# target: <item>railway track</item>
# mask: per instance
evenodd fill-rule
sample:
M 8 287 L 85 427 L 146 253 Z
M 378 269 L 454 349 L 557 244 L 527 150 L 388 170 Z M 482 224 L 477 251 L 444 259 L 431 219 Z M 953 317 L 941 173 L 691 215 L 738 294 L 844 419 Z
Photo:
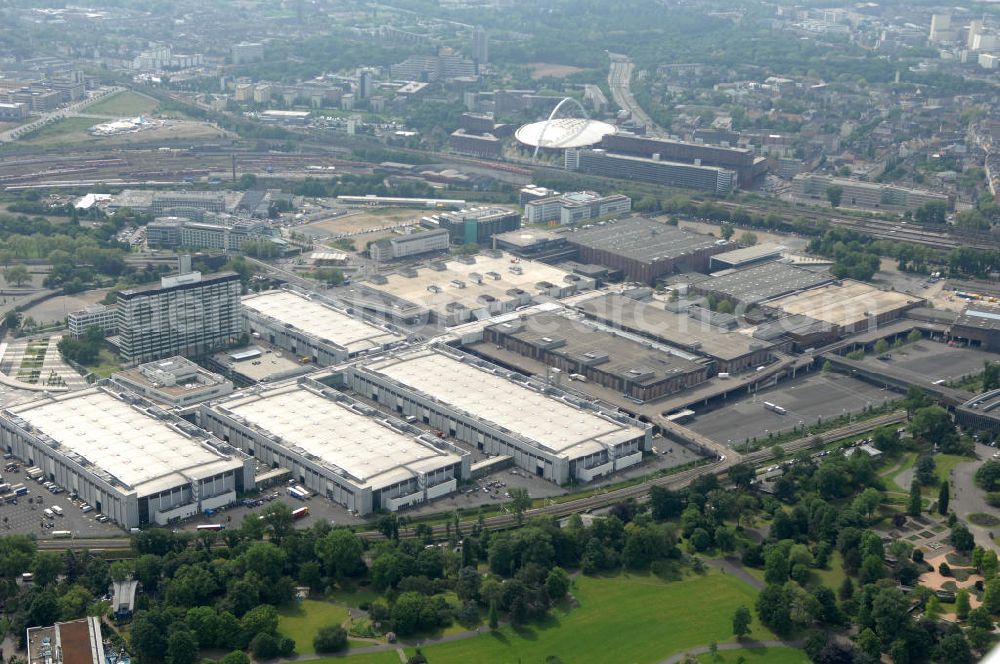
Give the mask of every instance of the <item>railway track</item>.
M 713 201 L 714 204 L 729 210 L 736 210 L 762 215 L 777 214 L 787 219 L 792 216 L 810 221 L 814 226 L 823 223 L 851 230 L 880 239 L 907 242 L 926 246 L 945 251 L 961 247 L 968 247 L 977 249 L 994 250 L 1000 248 L 1000 243 L 983 234 L 955 229 L 939 229 L 908 222 L 870 218 L 862 219 L 806 208 L 778 209 L 766 206 L 726 201 Z

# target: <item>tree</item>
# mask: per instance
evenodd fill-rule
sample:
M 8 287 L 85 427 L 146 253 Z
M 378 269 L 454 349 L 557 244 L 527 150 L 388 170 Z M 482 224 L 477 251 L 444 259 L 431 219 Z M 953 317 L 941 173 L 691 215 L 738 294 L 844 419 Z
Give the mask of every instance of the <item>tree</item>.
M 910 343 L 916 343 L 922 339 L 922 333 L 917 329 L 915 328 L 909 332 L 907 336 L 907 341 Z
M 739 236 L 738 242 L 743 245 L 752 246 L 756 244 L 758 240 L 758 238 L 756 234 L 750 231 L 745 231 Z
M 951 444 L 957 437 L 954 425 L 947 411 L 942 407 L 934 405 L 918 409 L 913 414 L 909 427 L 910 432 L 914 437 L 929 443 L 938 445 L 942 449 Z
M 965 589 L 960 589 L 956 595 L 956 602 L 955 604 L 956 616 L 959 620 L 964 621 L 968 618 L 971 608 L 970 606 L 969 591 Z
M 545 586 L 546 592 L 549 598 L 553 601 L 558 601 L 565 597 L 570 587 L 570 579 L 567 573 L 562 568 L 557 566 L 552 569 L 546 577 Z
M 937 510 L 940 515 L 946 515 L 948 511 L 950 495 L 950 488 L 949 483 L 946 481 L 941 483 L 939 490 Z
M 63 570 L 63 559 L 59 554 L 50 552 L 38 552 L 32 565 L 32 571 L 34 575 L 34 580 L 37 585 L 42 587 L 47 586 L 53 583 L 57 580 L 58 576 Z
M 514 487 L 509 490 L 511 500 L 509 503 L 510 508 L 516 516 L 519 525 L 523 523 L 523 516 L 525 511 L 531 508 L 531 499 L 528 490 L 522 487 Z
M 316 635 L 313 642 L 314 648 L 317 653 L 334 653 L 342 651 L 347 647 L 348 637 L 346 630 L 341 625 L 332 625 L 321 628 Z
M 896 428 L 892 426 L 883 426 L 876 429 L 872 435 L 872 445 L 884 453 L 890 455 L 898 451 L 900 443 L 899 435 Z
M 186 628 L 183 624 L 179 623 L 180 626 L 173 627 L 167 641 L 167 661 L 171 664 L 194 664 L 199 661 L 198 643 L 191 631 Z
M 949 539 L 949 543 L 961 552 L 967 552 L 971 551 L 975 543 L 974 538 L 966 525 L 960 521 L 957 521 L 952 527 Z
M 879 339 L 874 346 L 874 352 L 878 355 L 883 355 L 889 351 L 889 346 L 888 342 L 884 339 Z
M 242 651 L 234 651 L 229 653 L 220 659 L 218 664 L 252 664 L 249 655 Z
M 985 491 L 990 492 L 995 492 L 1000 490 L 1000 461 L 990 459 L 986 461 L 976 472 L 974 478 L 976 484 Z
M 7 283 L 19 287 L 31 281 L 31 275 L 27 268 L 20 263 L 4 269 L 4 276 Z
M 338 528 L 331 531 L 324 537 L 316 541 L 315 548 L 316 555 L 325 565 L 329 574 L 340 577 L 351 575 L 363 566 L 361 555 L 363 551 L 363 545 L 353 532 L 345 528 Z
M 488 625 L 491 630 L 497 629 L 499 623 L 498 620 L 496 601 L 491 601 L 489 606 L 488 621 Z
M 936 465 L 933 457 L 928 454 L 922 454 L 917 461 L 915 471 L 915 477 L 918 482 L 923 485 L 931 485 L 938 481 L 935 473 Z
M 21 313 L 14 309 L 9 309 L 4 316 L 4 325 L 7 329 L 12 331 L 17 329 L 21 323 L 22 315 Z
M 912 516 L 918 516 L 921 514 L 922 506 L 921 487 L 919 482 L 915 477 L 911 482 L 907 512 Z
M 985 362 L 982 377 L 982 390 L 987 391 L 1000 387 L 1000 362 Z
M 914 219 L 917 223 L 926 224 L 944 224 L 946 220 L 948 208 L 946 203 L 942 201 L 929 201 L 917 209 L 914 213 Z
M 266 604 L 255 607 L 245 614 L 240 622 L 243 631 L 247 637 L 252 639 L 255 635 L 262 634 L 267 634 L 272 635 L 276 633 L 278 624 L 278 615 L 276 609 L 272 606 Z
M 831 206 L 835 208 L 840 206 L 843 194 L 843 188 L 838 185 L 831 185 L 826 188 L 826 196 Z
M 733 225 L 728 223 L 723 223 L 720 228 L 720 234 L 723 239 L 727 240 L 731 239 L 735 232 Z
M 733 633 L 739 640 L 750 634 L 752 618 L 751 614 L 748 608 L 744 606 L 740 606 L 734 613 L 733 618 Z

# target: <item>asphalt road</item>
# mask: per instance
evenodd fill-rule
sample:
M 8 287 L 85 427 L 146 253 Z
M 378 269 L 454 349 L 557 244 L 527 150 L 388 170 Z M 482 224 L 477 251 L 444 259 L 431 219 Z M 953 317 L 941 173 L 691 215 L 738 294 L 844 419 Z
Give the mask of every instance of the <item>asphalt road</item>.
M 976 444 L 977 459 L 972 461 L 956 465 L 952 472 L 952 478 L 953 494 L 950 501 L 950 509 L 964 520 L 969 514 L 976 513 L 997 514 L 997 509 L 989 505 L 985 499 L 985 493 L 974 484 L 974 475 L 977 469 L 998 450 L 982 444 Z M 1000 533 L 1000 527 L 986 528 L 967 523 L 975 538 L 976 543 L 985 548 L 991 548 L 1000 554 L 1000 546 L 990 537 L 990 533 Z

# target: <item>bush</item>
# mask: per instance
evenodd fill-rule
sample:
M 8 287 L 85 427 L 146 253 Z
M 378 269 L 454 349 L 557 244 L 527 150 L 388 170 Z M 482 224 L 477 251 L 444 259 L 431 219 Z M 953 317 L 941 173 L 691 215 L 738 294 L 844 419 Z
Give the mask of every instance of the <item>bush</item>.
M 947 577 L 951 577 L 951 573 L 950 566 L 946 562 L 942 562 L 939 566 L 938 570 L 941 575 Z
M 314 648 L 317 653 L 335 653 L 344 650 L 347 646 L 347 633 L 341 625 L 330 625 L 319 630 L 313 641 Z

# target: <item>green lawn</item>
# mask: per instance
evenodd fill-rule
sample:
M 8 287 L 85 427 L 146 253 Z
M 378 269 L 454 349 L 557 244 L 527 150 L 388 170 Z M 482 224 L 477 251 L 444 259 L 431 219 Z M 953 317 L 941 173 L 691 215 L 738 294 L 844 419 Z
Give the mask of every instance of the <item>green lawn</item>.
M 935 472 L 940 482 L 950 481 L 951 472 L 956 465 L 973 460 L 969 457 L 947 454 L 939 454 L 934 457 L 936 465 Z
M 813 570 L 818 579 L 821 583 L 832 590 L 836 593 L 843 582 L 846 575 L 843 569 L 842 558 L 840 552 L 834 552 L 830 555 L 829 562 L 829 569 L 821 569 Z
M 347 608 L 325 602 L 307 599 L 302 601 L 299 605 L 279 609 L 279 632 L 292 639 L 296 642 L 296 652 L 303 654 L 314 654 L 313 639 L 321 628 L 330 625 L 343 623 L 348 617 Z
M 343 657 L 329 657 L 313 660 L 311 660 L 311 664 L 344 664 L 345 661 L 351 664 L 400 664 L 400 659 L 395 649 L 360 655 L 351 655 L 346 659 Z
M 715 641 L 720 643 L 732 640 L 731 618 L 735 609 L 742 605 L 752 609 L 757 593 L 752 587 L 730 576 L 712 571 L 702 576 L 691 576 L 679 582 L 664 582 L 651 575 L 620 575 L 612 577 L 577 577 L 573 591 L 580 606 L 569 611 L 553 611 L 551 617 L 542 624 L 516 628 L 507 627 L 472 638 L 423 648 L 428 660 L 436 664 L 479 662 L 543 662 L 552 655 L 575 664 L 609 662 L 609 652 L 617 664 L 657 662 L 673 654 Z M 751 636 L 758 639 L 776 638 L 755 620 Z
M 89 114 L 104 115 L 116 117 L 133 117 L 139 115 L 146 115 L 152 113 L 159 105 L 158 101 L 144 95 L 129 91 L 125 91 L 104 99 L 86 108 L 85 112 Z
M 707 653 L 698 656 L 698 662 L 705 664 L 735 664 L 741 656 L 747 664 L 758 662 L 762 664 L 808 664 L 810 660 L 803 651 L 783 647 L 779 648 L 746 648 L 731 650 L 719 651 L 714 658 L 712 654 Z
M 92 118 L 76 117 L 70 117 L 46 125 L 21 137 L 20 141 L 43 144 L 44 143 L 57 143 L 69 135 L 74 134 L 78 136 L 84 135 L 87 130 L 100 122 Z
M 114 373 L 121 370 L 121 366 L 120 359 L 111 352 L 106 349 L 101 349 L 99 355 L 98 364 L 87 367 L 95 374 L 103 378 L 108 378 Z

